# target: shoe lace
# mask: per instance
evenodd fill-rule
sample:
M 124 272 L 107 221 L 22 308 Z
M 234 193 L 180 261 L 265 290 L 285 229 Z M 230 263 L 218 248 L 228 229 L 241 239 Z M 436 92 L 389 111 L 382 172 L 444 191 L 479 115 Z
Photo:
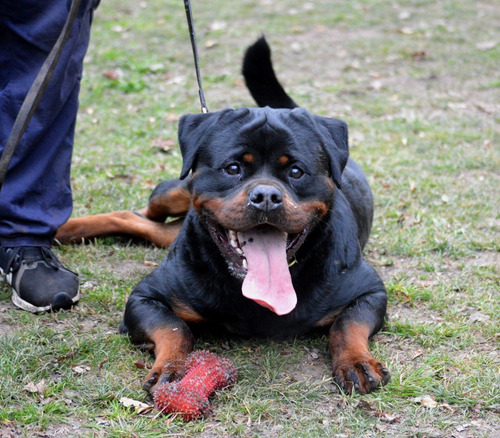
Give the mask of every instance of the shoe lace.
M 8 261 L 7 262 L 5 272 L 17 272 L 26 258 L 32 259 L 29 261 L 35 261 L 42 260 L 50 267 L 55 270 L 59 270 L 58 260 L 49 248 L 43 247 L 39 247 L 40 253 L 39 257 L 31 255 L 27 258 L 25 254 L 29 247 L 17 247 L 10 250 L 11 253 Z
M 43 247 L 41 247 L 41 252 L 42 258 L 46 263 L 46 264 L 52 268 L 52 269 L 57 270 L 59 269 L 59 265 L 58 260 L 49 248 Z

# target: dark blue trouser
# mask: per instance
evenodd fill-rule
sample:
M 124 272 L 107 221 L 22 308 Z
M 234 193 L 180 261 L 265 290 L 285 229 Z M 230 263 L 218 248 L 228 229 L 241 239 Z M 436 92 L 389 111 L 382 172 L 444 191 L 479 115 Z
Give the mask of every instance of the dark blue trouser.
M 83 0 L 79 13 L 47 89 L 21 141 L 16 150 L 0 195 L 0 246 L 51 246 L 56 230 L 71 216 L 72 200 L 70 181 L 70 169 L 83 59 L 88 46 L 93 9 L 97 6 L 99 0 Z M 69 12 L 71 0 L 0 0 L 0 152 L 4 148 L 15 118 L 35 77 L 60 33 Z

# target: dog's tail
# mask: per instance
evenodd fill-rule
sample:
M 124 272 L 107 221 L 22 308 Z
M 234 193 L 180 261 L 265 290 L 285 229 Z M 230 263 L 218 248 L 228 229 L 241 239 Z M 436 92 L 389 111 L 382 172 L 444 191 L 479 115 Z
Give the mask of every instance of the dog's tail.
M 261 107 L 268 106 L 272 108 L 294 108 L 298 106 L 287 94 L 279 82 L 274 71 L 271 60 L 271 50 L 264 37 L 263 36 L 247 49 L 244 57 L 242 71 L 247 87 L 257 104 Z

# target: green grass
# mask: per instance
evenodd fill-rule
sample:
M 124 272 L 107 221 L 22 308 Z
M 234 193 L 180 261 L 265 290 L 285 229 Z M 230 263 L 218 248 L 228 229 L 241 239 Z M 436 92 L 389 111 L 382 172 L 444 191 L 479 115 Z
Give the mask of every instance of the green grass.
M 206 348 L 233 359 L 240 371 L 237 386 L 216 396 L 212 417 L 188 424 L 151 414 L 139 415 L 119 402 L 122 396 L 144 401 L 141 382 L 147 372 L 133 365 L 140 358 L 150 364 L 151 358 L 117 333 L 128 293 L 164 256 L 166 252 L 128 239 L 102 238 L 83 246 L 65 246 L 56 250 L 66 264 L 80 273 L 83 297 L 77 309 L 52 315 L 33 316 L 12 307 L 9 287 L 0 287 L 0 436 L 90 436 L 94 437 L 218 436 L 323 437 L 327 436 L 490 437 L 500 434 L 499 288 L 500 86 L 498 67 L 500 59 L 500 8 L 495 1 L 449 0 L 298 2 L 292 0 L 220 2 L 193 2 L 207 102 L 211 110 L 254 105 L 239 75 L 243 49 L 264 31 L 271 45 L 277 72 L 295 100 L 315 113 L 343 118 L 349 123 L 352 155 L 365 169 L 375 194 L 376 218 L 366 255 L 383 277 L 389 293 L 389 323 L 373 342 L 372 351 L 391 368 L 392 381 L 382 390 L 363 397 L 342 395 L 331 382 L 326 337 L 301 338 L 282 343 L 202 336 L 195 348 Z M 176 143 L 177 120 L 183 113 L 200 111 L 182 2 L 170 0 L 141 2 L 109 0 L 101 3 L 94 20 L 92 39 L 85 65 L 73 163 L 74 216 L 142 207 L 155 183 L 178 176 L 182 158 L 177 147 L 166 153 L 156 146 L 158 139 Z M 434 408 L 424 407 L 417 397 L 430 396 L 438 403 Z M 496 46 L 485 50 L 478 48 L 486 41 L 498 41 Z

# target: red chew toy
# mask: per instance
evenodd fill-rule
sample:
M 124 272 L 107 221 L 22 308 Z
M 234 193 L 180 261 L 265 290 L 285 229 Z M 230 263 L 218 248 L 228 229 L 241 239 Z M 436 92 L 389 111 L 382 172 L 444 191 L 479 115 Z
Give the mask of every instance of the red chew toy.
M 178 413 L 186 422 L 207 415 L 210 411 L 209 396 L 216 390 L 233 386 L 237 378 L 237 369 L 230 360 L 221 358 L 210 352 L 201 350 L 192 353 L 187 357 L 185 365 L 187 372 L 183 379 L 179 382 L 166 383 L 159 386 L 153 396 L 155 405 L 162 413 Z

